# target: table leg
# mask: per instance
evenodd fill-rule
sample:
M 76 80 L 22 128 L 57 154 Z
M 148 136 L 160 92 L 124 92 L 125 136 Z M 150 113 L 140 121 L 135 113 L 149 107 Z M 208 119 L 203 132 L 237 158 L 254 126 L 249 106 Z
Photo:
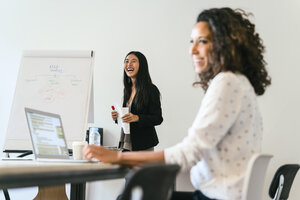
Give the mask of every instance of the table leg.
M 66 197 L 65 185 L 58 185 L 56 186 L 39 186 L 38 193 L 34 200 L 51 200 L 55 199 L 64 200 L 68 200 L 67 195 Z
M 71 184 L 71 192 L 70 199 L 73 200 L 85 200 L 85 199 L 86 183 L 80 183 L 76 184 Z

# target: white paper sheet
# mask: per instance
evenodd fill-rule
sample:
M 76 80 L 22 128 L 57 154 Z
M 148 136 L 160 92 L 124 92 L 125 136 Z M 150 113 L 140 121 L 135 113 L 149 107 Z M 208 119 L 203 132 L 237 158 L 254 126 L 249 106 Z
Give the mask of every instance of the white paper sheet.
M 123 108 L 119 107 L 121 106 L 115 105 L 115 108 L 118 113 L 118 115 L 117 122 L 118 120 L 118 125 L 122 127 L 125 134 L 130 134 L 130 124 L 128 123 L 123 123 L 122 119 L 121 118 L 123 115 L 129 113 L 129 108 L 127 107 L 121 107 Z

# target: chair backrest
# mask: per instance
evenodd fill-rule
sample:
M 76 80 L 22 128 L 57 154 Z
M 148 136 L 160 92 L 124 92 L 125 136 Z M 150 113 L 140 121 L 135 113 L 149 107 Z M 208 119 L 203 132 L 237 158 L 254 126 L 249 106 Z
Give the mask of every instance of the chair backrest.
M 180 168 L 179 165 L 172 164 L 172 165 L 163 164 L 155 163 L 151 163 L 137 168 L 132 170 L 127 176 L 127 182 L 123 192 L 120 199 L 123 200 L 141 199 L 142 200 L 165 200 L 169 198 L 175 182 L 176 176 Z
M 287 164 L 280 167 L 279 167 L 274 176 L 269 189 L 269 196 L 275 200 L 284 200 L 288 199 L 290 190 L 293 182 L 298 170 L 299 170 L 300 166 L 299 164 Z
M 247 169 L 243 187 L 242 200 L 262 200 L 262 197 L 265 179 L 266 171 L 270 160 L 273 156 L 272 155 L 260 154 L 254 154 L 250 160 L 249 161 Z

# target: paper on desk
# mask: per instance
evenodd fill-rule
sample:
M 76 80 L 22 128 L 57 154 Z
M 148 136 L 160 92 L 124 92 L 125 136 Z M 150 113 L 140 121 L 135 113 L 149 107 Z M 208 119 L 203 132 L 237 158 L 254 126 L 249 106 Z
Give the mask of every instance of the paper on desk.
M 120 108 L 120 106 L 116 105 L 115 108 L 118 113 L 118 119 L 117 117 L 118 125 L 120 125 L 122 127 L 125 134 L 130 134 L 130 127 L 129 123 L 123 123 L 122 119 L 121 118 L 123 115 L 129 113 L 129 109 L 128 107 L 124 107 Z

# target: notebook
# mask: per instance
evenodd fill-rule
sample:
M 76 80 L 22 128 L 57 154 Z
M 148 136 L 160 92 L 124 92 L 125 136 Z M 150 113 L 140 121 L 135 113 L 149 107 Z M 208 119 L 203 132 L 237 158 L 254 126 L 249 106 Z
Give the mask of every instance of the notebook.
M 78 163 L 86 162 L 90 161 L 84 160 L 74 160 L 70 158 L 66 141 L 63 128 L 62 121 L 60 115 L 41 111 L 28 108 L 25 108 L 25 112 L 31 139 L 33 147 L 33 151 L 36 161 L 53 162 L 80 162 Z

